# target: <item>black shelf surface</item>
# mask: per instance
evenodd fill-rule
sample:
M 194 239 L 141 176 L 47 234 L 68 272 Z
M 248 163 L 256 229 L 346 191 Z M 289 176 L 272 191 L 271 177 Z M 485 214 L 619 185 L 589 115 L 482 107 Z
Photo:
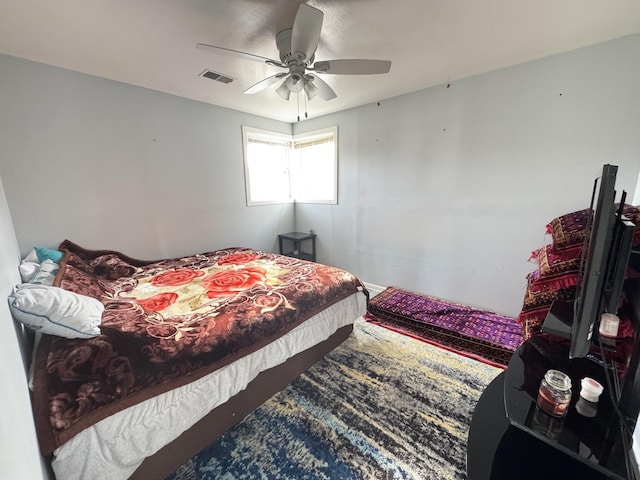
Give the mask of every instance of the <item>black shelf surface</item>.
M 281 237 L 284 239 L 292 240 L 297 241 L 314 238 L 316 236 L 314 233 L 300 232 L 288 232 L 290 233 L 279 234 L 279 237 Z
M 603 365 L 592 359 L 584 358 L 568 359 L 568 342 L 556 341 L 551 336 L 539 335 L 522 344 L 513 356 L 505 373 L 504 399 L 507 416 L 511 424 L 565 454 L 587 465 L 607 478 L 618 479 L 633 478 L 627 468 L 626 459 L 630 442 L 626 446 L 622 438 L 622 426 L 615 412 L 608 389 Z M 565 419 L 556 419 L 539 410 L 536 406 L 537 395 L 540 383 L 547 370 L 552 368 L 562 371 L 571 377 L 572 385 L 572 399 Z M 580 382 L 586 375 L 600 382 L 605 388 L 597 407 L 597 414 L 591 418 L 582 415 L 575 409 L 579 398 Z
M 588 464 L 581 462 L 531 435 L 521 428 L 516 428 L 510 424 L 505 411 L 504 400 L 506 370 L 497 376 L 484 391 L 475 408 L 469 431 L 467 457 L 467 480 L 564 480 L 573 479 L 606 480 L 608 476 L 593 470 Z

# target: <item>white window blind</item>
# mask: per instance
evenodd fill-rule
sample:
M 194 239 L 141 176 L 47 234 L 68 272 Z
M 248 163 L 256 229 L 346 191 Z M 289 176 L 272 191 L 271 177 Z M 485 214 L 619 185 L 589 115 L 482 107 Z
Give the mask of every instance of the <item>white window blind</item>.
M 243 126 L 244 161 L 245 165 L 245 183 L 247 206 L 280 203 L 289 203 L 293 201 L 290 190 L 289 156 L 291 141 L 289 136 Z

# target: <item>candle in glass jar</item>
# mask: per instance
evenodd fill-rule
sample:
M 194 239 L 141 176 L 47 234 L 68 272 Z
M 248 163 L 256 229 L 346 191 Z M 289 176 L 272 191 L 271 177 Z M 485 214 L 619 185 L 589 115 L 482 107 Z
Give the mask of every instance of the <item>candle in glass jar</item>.
M 571 399 L 571 380 L 567 375 L 560 371 L 551 369 L 547 371 L 540 385 L 537 400 L 537 406 L 546 413 L 552 416 L 561 418 L 565 416 Z

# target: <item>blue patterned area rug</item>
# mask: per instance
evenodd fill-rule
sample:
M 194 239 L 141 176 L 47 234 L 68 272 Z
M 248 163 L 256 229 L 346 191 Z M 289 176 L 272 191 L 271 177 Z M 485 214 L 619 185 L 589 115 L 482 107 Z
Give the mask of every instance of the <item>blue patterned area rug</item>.
M 350 338 L 288 386 L 177 470 L 169 480 L 243 479 L 466 479 L 466 444 L 469 425 L 474 407 L 482 391 L 502 370 L 369 323 L 359 319 Z

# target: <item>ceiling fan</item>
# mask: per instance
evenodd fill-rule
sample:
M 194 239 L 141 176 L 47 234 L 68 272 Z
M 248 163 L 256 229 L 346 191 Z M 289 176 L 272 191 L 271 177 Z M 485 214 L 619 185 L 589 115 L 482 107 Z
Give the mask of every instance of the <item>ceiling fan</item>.
M 255 94 L 283 80 L 276 92 L 284 99 L 288 101 L 291 93 L 300 93 L 303 89 L 309 100 L 317 96 L 325 100 L 331 100 L 337 96 L 333 89 L 316 74 L 336 74 L 349 75 L 382 74 L 390 72 L 391 60 L 350 59 L 321 61 L 315 62 L 315 54 L 320 38 L 324 14 L 320 10 L 303 3 L 298 8 L 292 28 L 283 30 L 276 35 L 276 45 L 280 55 L 280 61 L 223 47 L 198 43 L 197 48 L 218 52 L 287 69 L 287 72 L 281 72 L 266 78 L 246 89 L 244 94 Z

